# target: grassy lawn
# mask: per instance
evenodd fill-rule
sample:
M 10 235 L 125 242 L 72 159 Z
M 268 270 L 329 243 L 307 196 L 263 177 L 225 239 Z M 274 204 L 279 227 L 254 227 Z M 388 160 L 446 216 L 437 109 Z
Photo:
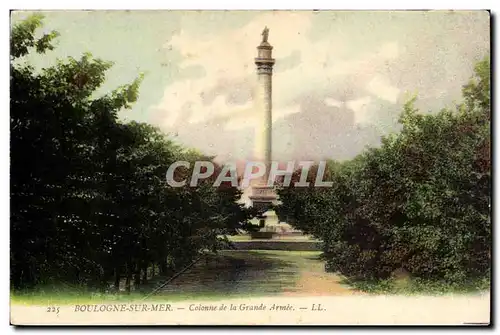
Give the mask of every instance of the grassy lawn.
M 469 282 L 458 285 L 453 285 L 443 282 L 421 280 L 417 278 L 410 279 L 393 280 L 383 280 L 373 281 L 363 280 L 353 281 L 345 279 L 341 282 L 361 291 L 373 294 L 396 295 L 434 295 L 432 296 L 450 294 L 476 294 L 489 291 L 490 289 L 490 280 L 486 279 L 470 280 Z
M 276 242 L 300 242 L 313 240 L 315 241 L 319 241 L 317 240 L 309 238 L 311 237 L 305 236 L 300 235 L 298 236 L 288 236 L 285 238 L 281 239 L 277 238 L 269 239 L 252 239 L 252 237 L 248 235 L 233 235 L 231 236 L 227 236 L 229 241 L 233 242 L 248 241 L 263 241 L 267 242 L 271 241 Z
M 322 271 L 323 265 L 318 259 L 320 252 L 310 251 L 228 251 L 221 251 L 217 257 L 212 255 L 201 261 L 166 286 L 154 295 L 146 298 L 147 301 L 211 300 L 257 296 L 268 296 L 280 294 L 286 290 L 292 291 L 301 271 Z M 133 292 L 129 294 L 101 294 L 89 291 L 61 286 L 55 287 L 41 287 L 34 291 L 19 293 L 11 296 L 12 302 L 18 304 L 39 304 L 43 305 L 58 304 L 121 302 L 140 300 L 144 299 L 147 294 L 167 279 L 163 277 L 156 277 L 139 292 Z

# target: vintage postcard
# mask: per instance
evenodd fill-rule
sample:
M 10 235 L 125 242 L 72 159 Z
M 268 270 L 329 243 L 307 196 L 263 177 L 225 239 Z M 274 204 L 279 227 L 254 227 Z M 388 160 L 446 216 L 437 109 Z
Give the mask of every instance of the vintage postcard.
M 129 10 L 31 11 L 11 11 L 10 52 L 10 299 L 11 325 L 490 325 L 490 279 L 492 261 L 491 198 L 490 12 L 484 11 L 140 11 Z

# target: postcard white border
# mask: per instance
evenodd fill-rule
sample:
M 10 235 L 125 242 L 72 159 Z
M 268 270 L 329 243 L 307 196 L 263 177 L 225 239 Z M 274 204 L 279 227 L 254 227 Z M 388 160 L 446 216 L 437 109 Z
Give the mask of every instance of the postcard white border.
M 389 1 L 385 0 L 373 1 L 350 0 L 345 2 L 321 0 L 297 1 L 299 0 L 277 1 L 262 0 L 244 1 L 213 0 L 209 2 L 200 0 L 167 1 L 153 1 L 149 0 L 135 1 L 104 1 L 100 0 L 70 1 L 46 0 L 42 2 L 34 0 L 4 1 L 1 6 L 5 7 L 0 18 L 2 25 L 1 35 L 2 41 L 1 46 L 3 55 L 7 59 L 9 44 L 9 9 L 371 9 L 375 10 L 390 9 L 491 9 L 496 13 L 499 2 L 491 0 L 464 1 L 452 0 Z M 0 205 L 6 222 L 1 226 L 3 243 L 1 245 L 3 249 L 1 253 L 4 273 L 1 277 L 2 297 L 1 311 L 3 316 L 2 329 L 2 334 L 14 332 L 14 328 L 9 326 L 9 281 L 9 225 L 6 223 L 10 221 L 9 209 L 10 205 L 9 198 L 9 118 L 7 112 L 9 108 L 9 68 L 6 61 L 0 68 L 3 88 L 0 92 L 4 107 L 4 112 L 0 118 L 0 134 L 2 138 L 0 144 L 1 155 L 0 156 L 1 182 L 2 189 Z M 98 334 L 110 331 L 104 329 L 78 330 L 85 332 Z M 271 330 L 260 330 L 264 333 L 273 333 L 280 330 L 273 329 Z M 495 84 L 495 96 L 498 96 L 498 86 Z M 69 333 L 73 329 L 65 329 L 62 333 Z M 174 332 L 179 330 L 169 328 L 168 332 Z M 428 329 L 421 329 L 417 332 L 428 332 Z M 495 154 L 498 155 L 498 146 L 495 146 Z M 495 241 L 499 230 L 495 229 Z M 495 260 L 499 249 L 495 248 Z M 52 332 L 52 329 L 45 329 L 44 332 Z M 134 331 L 143 332 L 147 330 L 141 329 Z M 295 330 L 298 331 L 307 332 L 310 330 Z M 495 130 L 498 122 L 494 123 Z M 365 331 L 363 328 L 356 331 Z M 498 116 L 493 119 L 498 121 Z M 495 43 L 497 34 L 495 33 Z M 497 60 L 495 56 L 495 64 Z

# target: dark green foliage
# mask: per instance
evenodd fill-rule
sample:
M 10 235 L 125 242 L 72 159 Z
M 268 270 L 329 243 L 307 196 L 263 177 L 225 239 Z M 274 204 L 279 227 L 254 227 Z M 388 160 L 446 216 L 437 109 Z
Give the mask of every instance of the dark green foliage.
M 472 278 L 488 278 L 491 262 L 491 217 L 490 212 L 491 192 L 490 125 L 490 62 L 486 60 L 476 66 L 476 76 L 463 88 L 464 102 L 453 111 L 443 110 L 436 114 L 420 114 L 413 106 L 414 98 L 406 104 L 400 119 L 402 132 L 382 139 L 381 147 L 368 150 L 353 160 L 341 164 L 332 162 L 329 167 L 330 179 L 334 183 L 331 189 L 317 189 L 283 188 L 279 192 L 283 204 L 279 209 L 280 215 L 299 228 L 316 236 L 324 242 L 324 257 L 328 269 L 339 272 L 352 279 L 378 280 L 390 278 L 396 270 L 403 270 L 422 280 L 438 280 L 452 284 L 463 283 Z
M 119 284 L 124 277 L 129 291 L 132 280 L 136 285 L 148 279 L 148 268 L 158 272 L 172 272 L 192 261 L 201 250 L 208 249 L 215 252 L 221 245 L 220 234 L 232 233 L 247 224 L 248 214 L 236 201 L 242 196 L 236 188 L 225 185 L 215 190 L 208 181 L 198 188 L 173 188 L 167 185 L 165 176 L 168 166 L 176 160 L 193 161 L 202 157 L 180 148 L 152 126 L 137 122 L 121 123 L 116 116 L 120 110 L 129 108 L 136 99 L 142 76 L 129 85 L 125 85 L 104 96 L 96 98 L 92 95 L 105 79 L 105 72 L 113 65 L 86 54 L 80 59 L 60 60 L 55 66 L 37 71 L 17 59 L 31 52 L 43 52 L 52 48 L 51 41 L 57 34 L 53 32 L 37 40 L 34 36 L 35 31 L 41 24 L 42 16 L 35 15 L 13 27 L 11 43 L 11 185 L 11 281 L 14 289 L 26 288 L 42 283 L 63 282 L 105 289 L 110 283 Z

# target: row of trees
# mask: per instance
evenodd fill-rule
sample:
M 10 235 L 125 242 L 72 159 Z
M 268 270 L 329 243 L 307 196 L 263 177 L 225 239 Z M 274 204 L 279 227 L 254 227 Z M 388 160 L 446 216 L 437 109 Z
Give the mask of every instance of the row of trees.
M 167 186 L 165 176 L 170 164 L 178 160 L 190 161 L 211 159 L 192 151 L 183 149 L 150 125 L 136 122 L 123 123 L 118 120 L 117 112 L 129 108 L 136 99 L 141 78 L 97 98 L 96 91 L 105 80 L 105 73 L 113 65 L 86 54 L 80 59 L 59 60 L 55 66 L 37 71 L 24 60 L 29 52 L 43 53 L 52 49 L 57 33 L 52 32 L 37 38 L 36 31 L 42 24 L 42 16 L 34 15 L 11 28 L 11 186 L 11 281 L 14 288 L 19 289 L 45 283 L 58 282 L 104 288 L 112 282 L 117 289 L 124 278 L 129 291 L 132 280 L 136 285 L 147 280 L 149 270 L 169 273 L 186 265 L 202 250 L 217 250 L 221 244 L 220 234 L 229 234 L 247 225 L 249 213 L 237 201 L 241 195 L 239 190 L 224 184 L 217 189 L 211 187 L 213 180 L 207 180 L 198 187 L 171 188 Z M 178 170 L 179 178 L 191 175 L 189 170 Z
M 316 189 L 282 188 L 279 193 L 282 204 L 278 209 L 279 215 L 304 231 L 321 239 L 327 268 L 339 272 L 352 279 L 387 279 L 398 269 L 403 269 L 415 277 L 430 280 L 444 280 L 451 284 L 460 284 L 472 278 L 488 278 L 491 262 L 491 220 L 490 95 L 490 64 L 488 59 L 477 64 L 474 78 L 463 87 L 463 102 L 453 110 L 444 109 L 434 114 L 421 114 L 414 106 L 415 99 L 411 99 L 404 107 L 400 120 L 402 132 L 383 138 L 380 147 L 370 149 L 348 162 L 329 162 L 327 179 L 333 181 L 333 188 Z

